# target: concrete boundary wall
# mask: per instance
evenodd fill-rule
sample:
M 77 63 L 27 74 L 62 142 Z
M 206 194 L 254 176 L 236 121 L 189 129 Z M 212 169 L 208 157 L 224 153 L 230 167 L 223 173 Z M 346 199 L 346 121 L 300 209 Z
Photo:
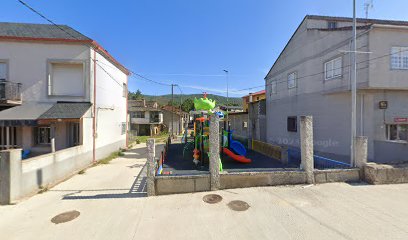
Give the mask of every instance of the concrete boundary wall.
M 371 184 L 387 184 L 404 183 L 408 183 L 408 164 L 402 164 L 390 165 L 384 164 L 368 163 L 364 168 L 364 180 Z
M 155 176 L 155 185 L 156 195 L 176 194 L 181 193 L 190 193 L 195 192 L 210 191 L 210 174 L 204 175 L 197 175 L 175 176 Z
M 357 168 L 352 168 L 354 169 L 338 169 L 318 170 L 314 170 L 314 173 L 315 183 L 321 183 L 340 182 L 357 182 L 361 180 L 362 179 L 361 170 Z
M 85 146 L 81 145 L 42 155 L 24 160 L 21 159 L 21 149 L 6 150 L 1 152 L 2 158 L 0 166 L 0 176 L 1 180 L 0 191 L 1 204 L 8 204 L 14 202 L 19 199 L 33 195 L 43 188 L 49 188 L 68 178 L 93 164 L 92 159 L 93 158 L 92 151 L 85 151 Z M 99 160 L 113 152 L 119 150 L 123 143 L 122 139 L 121 141 L 98 148 L 96 152 Z
M 306 172 L 301 170 L 275 170 L 277 171 L 257 172 L 240 172 L 228 173 L 226 172 L 220 173 L 220 189 L 227 189 L 253 187 L 268 186 L 290 185 L 307 184 Z M 168 176 L 163 175 L 155 177 L 156 195 L 160 195 L 186 193 L 210 191 L 210 177 L 209 173 L 204 175 Z M 314 173 L 315 182 L 318 183 L 341 182 L 356 182 L 360 181 L 360 169 L 343 169 L 321 170 L 315 170 Z
M 276 145 L 275 145 L 252 139 L 252 150 L 253 150 L 262 154 L 273 158 L 282 162 L 283 163 L 287 163 L 287 153 L 286 155 L 287 150 L 286 148 Z

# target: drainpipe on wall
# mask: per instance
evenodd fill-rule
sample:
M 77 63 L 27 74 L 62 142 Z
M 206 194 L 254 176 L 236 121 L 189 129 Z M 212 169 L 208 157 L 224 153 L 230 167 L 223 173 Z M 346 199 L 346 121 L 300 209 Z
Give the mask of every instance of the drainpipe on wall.
M 93 58 L 94 64 L 94 75 L 93 92 L 93 139 L 93 162 L 96 162 L 96 51 L 94 48 L 94 60 Z
M 129 93 L 128 88 L 129 88 L 128 81 L 128 74 L 126 77 L 126 87 L 127 85 L 126 94 L 126 107 L 125 112 L 126 122 L 126 126 L 125 130 L 126 136 L 125 135 L 126 139 L 126 150 L 128 147 L 128 143 L 129 145 L 128 138 L 128 123 L 129 125 L 128 120 L 128 91 Z

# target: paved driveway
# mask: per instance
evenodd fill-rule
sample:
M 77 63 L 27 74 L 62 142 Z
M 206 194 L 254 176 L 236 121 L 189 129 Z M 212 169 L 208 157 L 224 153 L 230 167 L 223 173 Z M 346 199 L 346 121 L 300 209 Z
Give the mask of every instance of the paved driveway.
M 59 239 L 185 239 L 334 239 L 408 239 L 408 184 L 375 186 L 364 185 L 332 184 L 307 186 L 270 187 L 228 190 L 215 192 L 224 198 L 220 203 L 211 205 L 203 202 L 202 197 L 208 193 L 187 194 L 146 198 L 145 194 L 143 173 L 140 174 L 145 162 L 145 148 L 139 147 L 125 157 L 116 159 L 109 164 L 88 169 L 85 174 L 78 175 L 42 194 L 37 195 L 16 205 L 0 207 L 0 239 Z M 50 221 L 55 215 L 72 210 L 80 211 L 80 216 L 70 222 L 55 224 Z M 248 210 L 240 212 L 233 211 L 226 205 L 233 200 L 243 200 L 251 206 Z

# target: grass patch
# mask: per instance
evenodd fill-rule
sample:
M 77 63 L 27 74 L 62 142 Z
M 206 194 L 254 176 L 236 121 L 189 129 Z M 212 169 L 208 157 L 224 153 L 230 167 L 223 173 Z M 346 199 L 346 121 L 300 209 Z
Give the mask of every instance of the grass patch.
M 152 138 L 156 139 L 156 142 L 165 141 L 168 137 L 169 136 L 167 132 L 163 132 L 158 135 L 154 136 L 150 137 L 152 136 L 140 136 L 136 137 L 135 142 L 137 143 L 135 144 L 143 143 L 147 142 L 147 139 Z
M 77 173 L 81 175 L 84 174 L 85 172 L 85 170 L 84 169 L 80 171 Z
M 107 157 L 98 161 L 96 164 L 96 165 L 103 164 L 108 164 L 114 159 L 119 157 L 124 156 L 123 150 L 122 149 L 118 151 L 112 153 Z
M 46 187 L 40 186 L 40 191 L 39 189 L 38 194 L 41 194 L 47 192 L 49 190 L 48 187 Z
M 153 138 L 157 141 L 155 142 L 164 142 L 166 141 L 168 137 L 168 133 L 166 132 L 164 132 L 160 134 L 155 136 L 138 136 L 134 138 L 131 144 L 129 144 L 129 148 L 130 148 L 137 144 L 146 143 L 148 139 Z

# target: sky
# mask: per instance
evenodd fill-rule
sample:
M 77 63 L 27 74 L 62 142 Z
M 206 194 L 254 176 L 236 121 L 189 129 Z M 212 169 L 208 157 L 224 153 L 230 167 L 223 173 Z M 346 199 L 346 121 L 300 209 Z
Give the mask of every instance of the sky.
M 229 96 L 239 97 L 249 92 L 238 90 L 263 85 L 265 76 L 299 24 L 306 14 L 352 17 L 352 0 L 213 0 L 57 0 L 23 0 L 28 4 L 58 24 L 66 24 L 98 42 L 120 62 L 129 69 L 151 80 L 168 84 L 178 84 L 180 88 L 175 88 L 175 93 L 199 93 L 206 92 L 226 96 L 227 76 L 223 70 L 228 70 Z M 1 0 L 0 7 L 0 22 L 9 22 L 47 23 L 46 21 L 30 11 L 16 0 Z M 408 0 L 374 0 L 374 8 L 369 11 L 369 18 L 408 20 L 407 10 Z M 143 94 L 154 95 L 170 94 L 171 90 L 168 86 L 153 83 L 134 75 L 129 78 L 129 91 L 141 90 Z M 357 0 L 357 17 L 364 17 L 364 0 Z M 263 89 L 261 87 L 250 90 L 251 93 Z

